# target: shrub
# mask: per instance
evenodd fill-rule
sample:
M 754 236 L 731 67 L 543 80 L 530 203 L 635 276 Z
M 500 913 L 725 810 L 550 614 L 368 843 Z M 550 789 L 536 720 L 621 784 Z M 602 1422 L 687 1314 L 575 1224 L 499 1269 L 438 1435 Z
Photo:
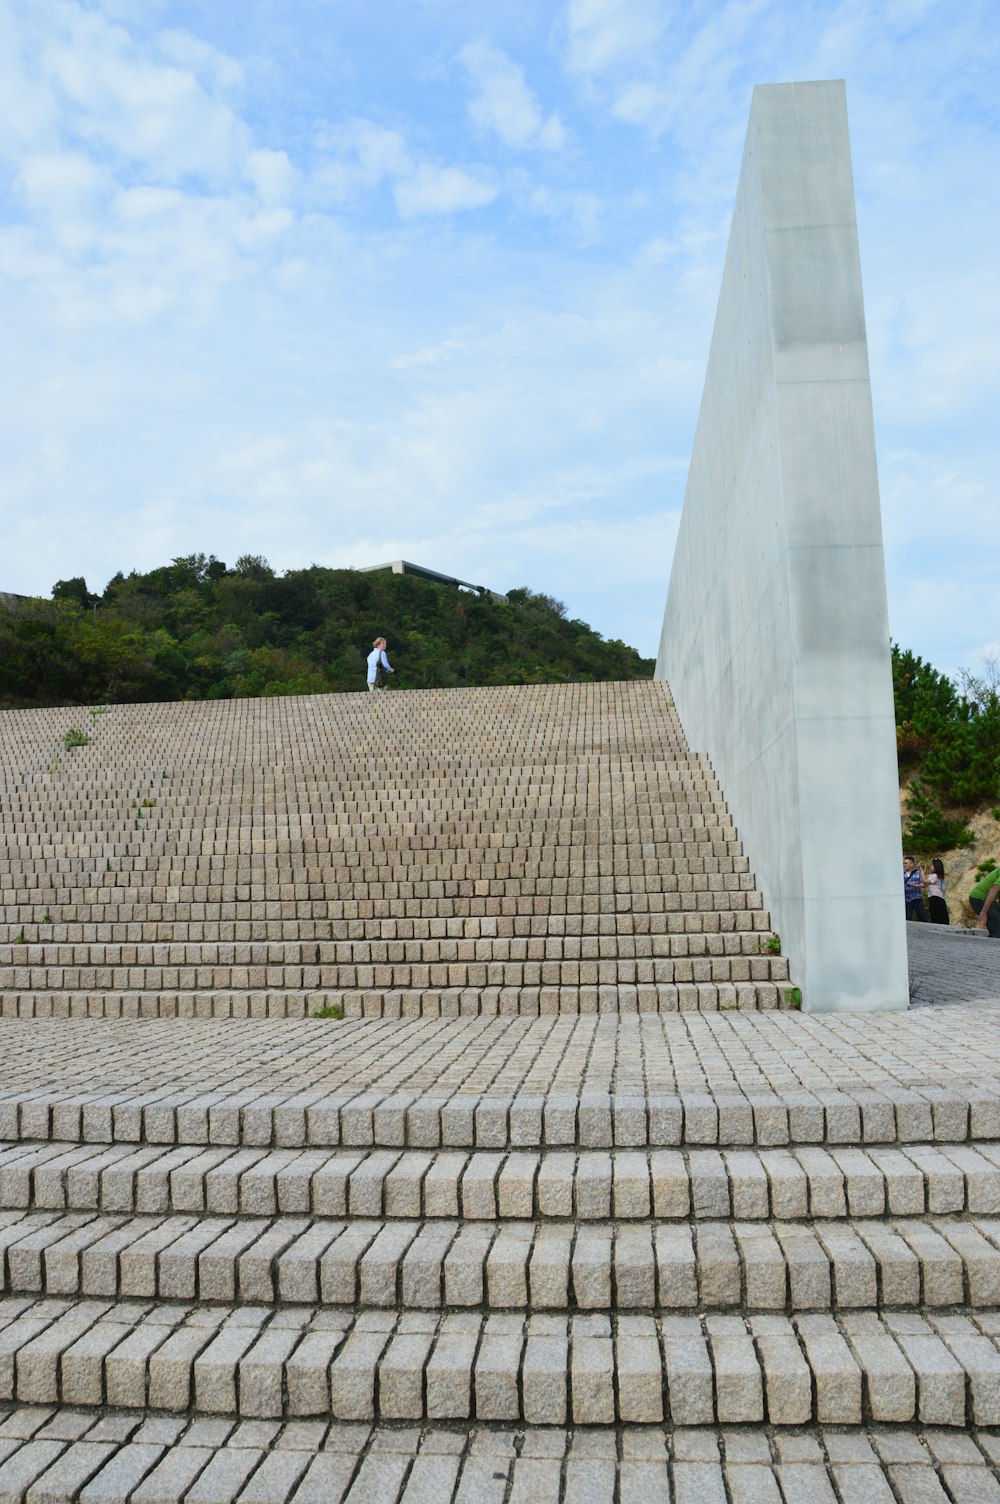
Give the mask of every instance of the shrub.
M 907 823 L 904 833 L 904 846 L 923 851 L 933 850 L 944 851 L 967 847 L 974 843 L 974 835 L 962 818 L 948 818 L 939 806 L 933 802 L 927 790 L 920 783 L 914 783 L 909 789 L 907 799 Z

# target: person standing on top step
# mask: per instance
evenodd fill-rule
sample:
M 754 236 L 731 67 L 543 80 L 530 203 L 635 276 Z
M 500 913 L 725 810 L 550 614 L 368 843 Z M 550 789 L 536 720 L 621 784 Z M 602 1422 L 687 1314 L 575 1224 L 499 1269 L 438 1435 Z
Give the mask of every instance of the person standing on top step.
M 373 647 L 367 658 L 367 685 L 369 692 L 383 687 L 382 671 L 389 674 L 395 673 L 388 661 L 386 654 L 387 642 L 384 637 L 377 637 L 373 643 Z
M 941 858 L 934 858 L 926 877 L 927 897 L 931 923 L 949 925 L 950 919 L 946 901 L 946 886 L 944 868 Z
M 914 919 L 925 923 L 927 919 L 924 907 L 922 890 L 923 884 L 923 875 L 912 856 L 908 855 L 903 858 L 904 880 L 904 894 L 907 920 Z
M 973 887 L 969 896 L 970 905 L 978 916 L 978 927 L 985 928 L 991 938 L 1000 938 L 1000 866 L 986 873 Z

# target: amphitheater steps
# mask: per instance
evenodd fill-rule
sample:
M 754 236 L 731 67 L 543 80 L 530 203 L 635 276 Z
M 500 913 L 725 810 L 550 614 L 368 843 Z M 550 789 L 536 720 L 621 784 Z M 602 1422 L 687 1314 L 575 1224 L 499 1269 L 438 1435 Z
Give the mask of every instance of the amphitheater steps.
M 0 775 L 0 876 L 0 1015 L 11 1017 L 299 1017 L 331 1005 L 358 1019 L 650 1010 L 771 1009 L 796 998 L 787 960 L 769 949 L 770 922 L 709 765 L 687 750 L 665 686 L 590 685 L 366 697 L 348 696 L 204 706 L 116 707 L 87 716 L 90 744 L 62 754 L 57 741 L 75 711 L 0 714 L 0 742 L 8 755 Z M 212 951 L 212 943 L 267 937 L 269 954 Z M 682 943 L 693 936 L 738 938 L 738 946 L 700 951 Z M 127 953 L 131 939 L 169 946 L 155 955 Z M 51 762 L 40 765 L 37 747 L 54 737 Z M 479 945 L 452 945 L 451 925 Z M 196 939 L 204 948 L 196 957 L 179 948 Z

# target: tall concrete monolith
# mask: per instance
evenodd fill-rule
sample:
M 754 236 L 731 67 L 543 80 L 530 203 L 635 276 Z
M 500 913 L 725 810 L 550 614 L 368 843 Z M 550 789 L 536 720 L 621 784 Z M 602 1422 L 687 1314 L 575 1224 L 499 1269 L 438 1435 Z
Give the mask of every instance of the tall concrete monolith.
M 755 88 L 722 285 L 655 673 L 669 681 L 690 744 L 710 757 L 809 1011 L 904 1008 L 908 997 L 889 634 L 870 383 L 844 84 L 821 82 Z

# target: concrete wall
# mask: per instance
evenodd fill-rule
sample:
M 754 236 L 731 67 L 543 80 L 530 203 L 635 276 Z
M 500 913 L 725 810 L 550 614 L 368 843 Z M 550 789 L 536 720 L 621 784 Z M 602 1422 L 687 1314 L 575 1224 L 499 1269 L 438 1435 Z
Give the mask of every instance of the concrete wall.
M 867 352 L 844 85 L 826 82 L 756 88 L 656 668 L 669 683 L 691 747 L 710 756 L 808 1011 L 903 1008 L 908 998 L 893 706 L 882 541 Z

